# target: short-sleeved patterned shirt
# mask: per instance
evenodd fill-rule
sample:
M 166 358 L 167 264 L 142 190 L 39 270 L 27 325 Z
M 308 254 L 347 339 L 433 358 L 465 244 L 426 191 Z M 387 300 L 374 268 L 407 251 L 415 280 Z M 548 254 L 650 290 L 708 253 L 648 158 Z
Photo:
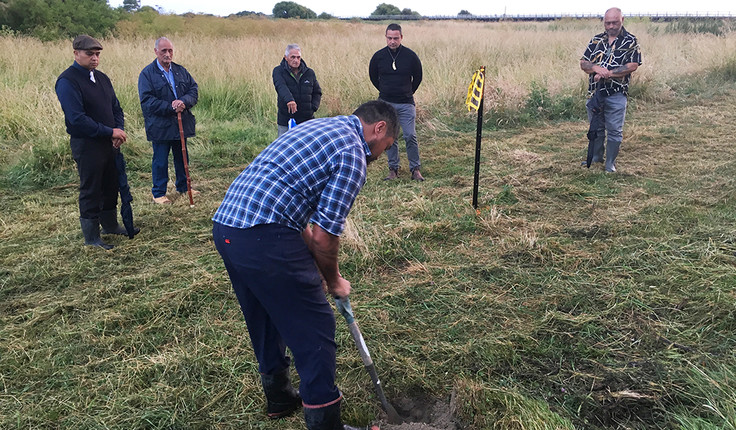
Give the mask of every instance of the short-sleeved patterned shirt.
M 614 42 L 609 45 L 608 40 L 608 36 L 605 32 L 598 34 L 591 39 L 581 59 L 588 61 L 605 68 L 611 70 L 629 63 L 634 63 L 641 64 L 641 57 L 640 48 L 636 37 L 632 34 L 628 32 L 622 27 L 621 32 Z M 604 81 L 604 85 L 601 91 L 604 95 L 608 96 L 619 92 L 628 93 L 628 86 L 630 79 L 630 74 L 623 77 L 607 79 Z M 596 84 L 594 81 L 594 73 L 589 76 L 589 95 L 593 94 L 596 88 Z
M 331 234 L 339 236 L 344 229 L 346 218 L 356 197 L 366 180 L 367 157 L 371 154 L 363 135 L 362 124 L 357 116 L 338 116 L 307 121 L 278 138 L 259 154 L 253 161 L 231 184 L 212 221 L 235 228 L 247 228 L 262 224 L 280 224 L 302 232 L 310 220 Z

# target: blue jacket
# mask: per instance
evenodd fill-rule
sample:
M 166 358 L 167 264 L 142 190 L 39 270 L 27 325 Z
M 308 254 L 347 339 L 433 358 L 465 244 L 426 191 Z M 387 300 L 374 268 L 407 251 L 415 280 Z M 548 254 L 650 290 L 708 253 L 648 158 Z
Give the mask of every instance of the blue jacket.
M 139 96 L 145 124 L 146 133 L 148 141 L 169 140 L 179 140 L 180 138 L 176 112 L 170 104 L 176 99 L 174 93 L 166 78 L 158 67 L 157 60 L 155 60 L 141 71 L 138 83 Z M 195 128 L 196 120 L 190 109 L 198 102 L 198 85 L 185 68 L 173 62 L 170 67 L 173 72 L 178 99 L 185 103 L 186 108 L 182 113 L 182 120 L 184 137 L 190 137 L 195 135 Z

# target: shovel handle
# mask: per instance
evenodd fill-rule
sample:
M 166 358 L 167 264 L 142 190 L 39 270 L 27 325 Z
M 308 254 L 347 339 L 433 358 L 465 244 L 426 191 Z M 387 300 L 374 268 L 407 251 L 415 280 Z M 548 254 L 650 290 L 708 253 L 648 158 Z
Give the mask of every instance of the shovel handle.
M 336 307 L 346 320 L 350 332 L 363 362 L 366 367 L 371 366 L 373 363 L 361 332 L 356 321 L 355 322 L 353 311 L 348 297 L 335 297 Z
M 388 402 L 383 390 L 382 385 L 377 372 L 371 358 L 364 340 L 354 316 L 352 308 L 348 297 L 335 297 L 335 301 L 337 309 L 343 316 L 348 324 L 348 327 L 358 350 L 364 365 L 370 376 L 382 407 L 386 413 L 390 423 L 399 424 L 403 421 L 393 406 Z
M 335 300 L 336 306 L 341 315 L 343 316 L 348 324 L 352 324 L 355 320 L 354 315 L 350 302 L 349 297 L 341 297 L 335 296 Z

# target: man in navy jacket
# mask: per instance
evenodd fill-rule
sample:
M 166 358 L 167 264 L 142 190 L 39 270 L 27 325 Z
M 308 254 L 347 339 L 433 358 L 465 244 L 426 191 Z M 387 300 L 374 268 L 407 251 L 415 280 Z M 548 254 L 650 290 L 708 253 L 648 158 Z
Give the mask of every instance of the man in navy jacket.
M 291 44 L 286 47 L 285 55 L 278 67 L 274 68 L 272 75 L 274 84 L 278 97 L 277 105 L 278 109 L 277 124 L 279 137 L 288 130 L 288 125 L 291 118 L 298 124 L 313 118 L 320 105 L 322 93 L 321 88 L 312 69 L 308 67 L 301 57 L 301 48 L 296 44 Z
M 154 50 L 157 58 L 141 71 L 138 82 L 139 96 L 144 119 L 147 139 L 152 142 L 153 152 L 152 163 L 153 201 L 158 204 L 171 204 L 166 195 L 168 179 L 168 153 L 173 152 L 176 179 L 175 186 L 178 193 L 183 194 L 187 192 L 187 183 L 177 118 L 177 114 L 181 113 L 185 139 L 195 135 L 195 118 L 190 109 L 198 102 L 198 85 L 185 68 L 173 62 L 173 45 L 168 38 L 162 37 L 156 40 Z M 193 194 L 199 194 L 199 191 L 192 190 Z

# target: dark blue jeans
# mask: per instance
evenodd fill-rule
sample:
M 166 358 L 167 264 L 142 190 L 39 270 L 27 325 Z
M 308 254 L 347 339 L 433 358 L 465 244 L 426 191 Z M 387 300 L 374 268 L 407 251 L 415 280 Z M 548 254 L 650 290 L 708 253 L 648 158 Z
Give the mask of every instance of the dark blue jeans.
M 181 140 L 162 140 L 152 142 L 153 153 L 152 162 L 152 181 L 153 185 L 152 190 L 153 197 L 162 197 L 166 194 L 169 177 L 168 172 L 168 157 L 170 151 L 173 155 L 174 166 L 176 179 L 175 186 L 178 192 L 187 192 L 187 187 L 186 174 L 182 155 Z M 190 160 L 187 155 L 187 162 Z
M 336 361 L 335 316 L 323 290 L 321 278 L 312 256 L 298 231 L 276 224 L 261 225 L 246 229 L 233 228 L 214 223 L 213 236 L 216 247 L 223 260 L 246 321 L 251 341 L 262 374 L 272 374 L 288 367 L 289 361 L 285 354 L 285 347 L 289 347 L 294 357 L 295 366 L 300 376 L 299 392 L 306 406 L 321 406 L 339 399 L 341 395 L 335 384 Z

